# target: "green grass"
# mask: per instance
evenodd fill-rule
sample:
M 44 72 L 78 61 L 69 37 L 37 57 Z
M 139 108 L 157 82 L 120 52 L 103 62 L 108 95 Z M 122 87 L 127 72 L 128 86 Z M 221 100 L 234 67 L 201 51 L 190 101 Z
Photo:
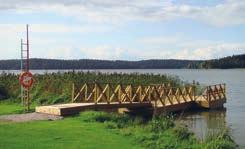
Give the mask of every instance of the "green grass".
M 8 122 L 4 121 L 0 123 L 0 149 L 29 149 L 56 148 L 60 149 L 64 148 L 75 149 L 98 149 L 96 148 L 105 149 L 109 149 L 113 148 L 120 149 L 136 149 L 140 148 L 153 149 L 232 149 L 236 148 L 236 145 L 228 131 L 223 131 L 220 133 L 210 134 L 208 138 L 202 142 L 196 139 L 196 137 L 185 127 L 175 125 L 173 117 L 169 116 L 159 116 L 154 118 L 153 120 L 147 121 L 139 117 L 131 117 L 126 115 L 111 113 L 87 111 L 82 113 L 78 116 L 71 117 L 56 121 L 38 121 L 18 123 Z M 18 106 L 4 103 L 0 105 L 5 110 L 0 112 L 1 113 L 17 113 L 14 109 L 16 107 L 21 108 Z
M 14 114 L 18 114 L 26 112 L 24 110 L 24 107 L 20 104 L 22 103 L 13 102 L 10 100 L 2 100 L 4 101 L 0 101 L 0 115 Z M 34 111 L 35 105 L 36 104 L 32 104 L 31 107 L 31 108 L 30 112 Z
M 92 122 L 88 123 L 80 120 L 80 117 L 76 117 L 72 118 L 67 118 L 63 120 L 55 121 L 40 121 L 20 123 L 8 123 L 4 122 L 0 123 L 0 148 L 5 149 L 43 149 L 47 148 L 58 149 L 114 149 L 140 149 L 141 147 L 135 144 L 132 137 L 126 137 L 118 134 L 116 130 L 110 130 L 106 129 L 104 125 L 100 123 Z
M 113 130 L 118 130 L 121 135 L 133 137 L 135 141 L 143 147 L 147 149 L 233 149 L 237 147 L 231 136 L 229 132 L 223 131 L 212 136 L 204 142 L 197 140 L 194 134 L 189 131 L 186 127 L 175 125 L 173 117 L 169 116 L 159 116 L 154 118 L 150 121 L 145 121 L 141 118 L 134 117 L 132 118 L 126 115 L 121 115 L 110 113 L 110 114 L 102 112 L 85 112 L 80 115 L 82 121 L 89 123 L 94 122 L 103 123 L 108 129 Z
M 23 113 L 23 108 L 20 104 L 16 103 L 14 103 L 7 101 L 0 101 L 0 115 L 13 114 Z

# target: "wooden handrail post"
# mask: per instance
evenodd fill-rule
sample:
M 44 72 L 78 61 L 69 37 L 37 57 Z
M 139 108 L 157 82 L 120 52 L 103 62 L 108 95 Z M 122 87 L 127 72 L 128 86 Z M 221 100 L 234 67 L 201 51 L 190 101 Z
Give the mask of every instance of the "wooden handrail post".
M 210 98 L 210 92 L 211 88 L 212 87 L 208 86 L 208 91 L 207 89 L 208 93 L 208 102 L 209 104 L 211 99 Z
M 224 92 L 226 95 L 226 84 L 224 82 Z
M 133 91 L 132 84 L 130 84 L 130 88 L 129 93 L 130 102 L 134 102 L 132 100 L 132 96 L 133 92 L 132 89 Z
M 97 104 L 97 97 L 98 99 L 97 94 L 97 83 L 95 83 L 94 88 L 94 103 Z
M 106 94 L 106 99 L 108 104 L 110 104 L 110 85 L 108 84 L 105 86 L 107 87 Z
M 88 86 L 85 82 L 85 92 L 84 97 L 86 102 L 88 99 Z
M 75 85 L 76 84 L 72 83 L 72 102 L 74 102 L 75 90 Z
M 193 81 L 193 86 L 192 91 L 193 97 L 193 101 L 196 101 L 196 83 L 194 79 Z
M 153 111 L 154 109 L 153 113 L 153 117 L 155 117 L 157 114 L 157 101 L 155 88 L 153 85 L 152 89 L 154 101 L 154 105 L 153 109 L 154 107 Z
M 122 95 L 121 90 L 121 84 L 119 84 L 118 87 L 118 100 L 120 104 L 122 103 L 122 99 L 120 98 L 122 97 L 121 93 Z

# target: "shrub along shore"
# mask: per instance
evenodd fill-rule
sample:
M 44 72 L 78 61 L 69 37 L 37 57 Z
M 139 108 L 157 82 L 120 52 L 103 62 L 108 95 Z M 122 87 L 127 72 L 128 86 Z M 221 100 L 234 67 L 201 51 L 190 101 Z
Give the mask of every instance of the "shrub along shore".
M 110 74 L 91 72 L 68 72 L 64 73 L 38 74 L 34 75 L 34 84 L 31 90 L 31 97 L 36 104 L 51 104 L 67 102 L 71 101 L 72 84 L 74 83 L 76 87 L 79 87 L 85 83 L 92 83 L 96 82 L 101 83 L 130 84 L 135 85 L 140 85 L 159 84 L 169 82 L 174 86 L 179 86 L 183 84 L 177 77 L 175 77 L 164 75 L 142 74 L 135 73 L 133 74 L 128 74 L 114 73 Z M 10 99 L 20 99 L 20 86 L 18 80 L 19 75 L 13 74 L 2 73 L 0 76 L 0 96 Z
M 146 121 L 140 117 L 131 117 L 127 115 L 121 114 L 110 113 L 100 112 L 96 112 L 90 111 L 92 112 L 84 112 L 80 114 L 80 119 L 84 122 L 89 123 L 93 122 L 102 123 L 108 129 L 114 129 L 118 130 L 119 134 L 132 137 L 136 142 L 145 148 L 150 149 L 211 149 L 233 149 L 237 147 L 235 143 L 232 138 L 228 129 L 221 130 L 212 135 L 208 135 L 208 138 L 203 141 L 202 142 L 196 139 L 195 135 L 188 130 L 188 128 L 174 123 L 174 117 L 167 115 L 162 115 L 153 117 L 151 121 Z

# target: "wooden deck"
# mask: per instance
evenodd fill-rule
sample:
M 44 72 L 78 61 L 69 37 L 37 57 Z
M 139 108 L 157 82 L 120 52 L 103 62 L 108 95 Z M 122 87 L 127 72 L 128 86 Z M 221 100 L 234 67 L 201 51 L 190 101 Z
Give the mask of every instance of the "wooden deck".
M 96 84 L 92 85 L 84 84 L 75 97 L 75 88 L 73 91 L 72 103 L 53 105 L 36 107 L 36 112 L 42 113 L 46 113 L 56 115 L 69 115 L 76 114 L 82 111 L 89 110 L 100 110 L 124 108 L 132 109 L 147 108 L 154 109 L 159 112 L 172 112 L 190 109 L 193 108 L 221 108 L 226 101 L 225 88 L 224 84 L 209 86 L 204 90 L 203 94 L 199 96 L 195 95 L 195 86 L 188 86 L 181 88 L 175 88 L 168 85 L 157 85 L 145 86 L 119 85 L 106 84 L 104 85 Z

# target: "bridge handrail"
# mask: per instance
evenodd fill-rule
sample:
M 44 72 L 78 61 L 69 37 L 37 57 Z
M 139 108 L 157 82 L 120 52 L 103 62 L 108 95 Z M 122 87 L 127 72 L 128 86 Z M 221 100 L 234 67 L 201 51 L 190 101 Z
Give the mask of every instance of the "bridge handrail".
M 218 84 L 206 86 L 205 90 L 202 95 L 205 99 L 209 102 L 216 100 L 218 100 L 222 98 L 226 99 L 226 84 L 224 83 L 222 84 Z
M 195 85 L 191 85 L 180 87 L 165 86 L 164 84 L 154 85 L 134 85 L 130 84 L 126 85 L 118 84 L 114 84 L 106 83 L 108 84 L 90 83 L 85 83 L 81 88 L 75 96 L 75 87 L 73 83 L 72 102 L 92 102 L 96 104 L 99 102 L 106 102 L 109 104 L 112 102 L 117 102 L 121 103 L 128 102 L 130 103 L 135 102 L 147 102 L 151 103 L 156 101 L 158 105 L 164 106 L 167 104 L 179 104 L 184 102 L 195 101 L 200 97 L 204 98 L 208 102 L 221 99 L 226 97 L 225 92 L 225 84 L 218 84 L 207 86 L 204 91 L 202 95 L 198 96 L 196 94 L 196 89 Z
M 163 84 L 159 85 L 149 85 L 145 86 L 141 85 L 134 86 L 132 85 L 122 86 L 121 84 L 117 84 L 117 85 L 113 87 L 112 84 L 106 84 L 100 85 L 102 84 L 95 83 L 91 85 L 90 83 L 85 83 L 75 97 L 74 84 L 73 86 L 72 101 L 74 102 L 78 100 L 79 99 L 83 101 L 81 102 L 92 102 L 97 103 L 101 101 L 105 101 L 109 104 L 113 101 L 120 102 L 118 103 L 127 102 L 153 102 L 158 101 L 158 104 L 160 104 L 163 106 L 166 104 L 173 104 L 183 102 L 191 101 L 195 100 L 194 93 L 194 87 L 192 86 L 186 86 L 181 88 L 168 86 L 166 88 Z M 117 98 L 116 100 L 113 98 Z

